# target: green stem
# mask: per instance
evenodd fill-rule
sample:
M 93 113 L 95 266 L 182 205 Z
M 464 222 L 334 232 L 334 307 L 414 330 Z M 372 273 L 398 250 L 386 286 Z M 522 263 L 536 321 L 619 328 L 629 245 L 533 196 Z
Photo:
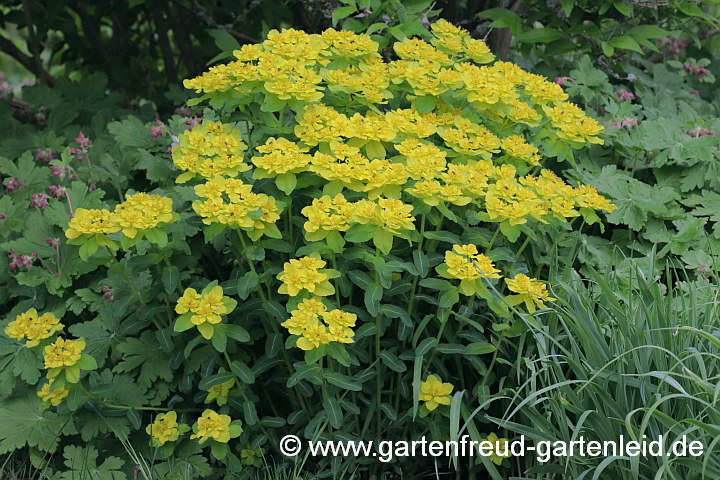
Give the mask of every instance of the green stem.
M 495 242 L 500 231 L 499 225 L 495 231 L 487 248 L 486 249 L 486 253 L 488 253 L 491 249 Z
M 516 256 L 519 257 L 522 253 L 527 245 L 529 244 L 530 238 L 528 235 L 525 240 L 516 253 Z

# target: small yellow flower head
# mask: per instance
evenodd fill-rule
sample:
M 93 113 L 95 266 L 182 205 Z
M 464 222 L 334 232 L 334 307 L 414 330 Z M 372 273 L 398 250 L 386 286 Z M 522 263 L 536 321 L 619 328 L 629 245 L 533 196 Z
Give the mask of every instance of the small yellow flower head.
M 415 230 L 414 222 L 416 218 L 411 215 L 413 209 L 412 205 L 406 204 L 400 200 L 389 198 L 380 198 L 375 202 L 368 200 L 362 200 L 354 204 L 353 216 L 353 220 L 362 224 L 374 224 L 395 235 L 400 234 L 402 230 Z
M 175 307 L 175 312 L 181 315 L 177 320 L 175 326 L 175 331 L 183 331 L 196 326 L 204 338 L 208 339 L 212 338 L 214 330 L 213 325 L 219 324 L 222 320 L 222 316 L 231 313 L 236 305 L 236 301 L 224 295 L 223 287 L 215 285 L 211 289 L 209 285 L 200 295 L 194 288 L 188 288 L 184 291 L 183 296 L 179 298 Z
M 340 141 L 342 136 L 347 132 L 349 125 L 349 119 L 331 107 L 320 104 L 313 104 L 305 107 L 302 116 L 295 128 L 295 134 L 301 141 L 310 146 L 314 146 L 324 142 Z
M 490 258 L 483 254 L 479 254 L 475 245 L 453 245 L 453 251 L 447 251 L 445 255 L 445 262 L 448 266 L 448 274 L 453 277 L 462 280 L 474 280 L 480 278 L 500 278 L 499 271 L 495 268 Z
M 236 129 L 231 125 L 218 122 L 206 121 L 191 130 L 183 133 L 178 137 L 179 145 L 173 147 L 172 152 L 173 163 L 180 169 L 186 171 L 178 177 L 177 182 L 182 183 L 196 176 L 211 178 L 217 175 L 234 176 L 251 168 L 244 160 L 244 152 L 248 147 L 242 140 L 240 130 Z
M 445 171 L 446 167 L 446 153 L 436 146 L 432 144 L 423 142 L 415 139 L 407 139 L 402 142 L 395 145 L 396 150 L 407 157 L 406 166 L 406 170 L 412 179 L 431 179 L 438 178 L 441 173 Z
M 539 308 L 547 308 L 543 301 L 553 301 L 556 299 L 549 296 L 546 285 L 540 281 L 529 277 L 523 274 L 517 274 L 514 279 L 504 279 L 510 291 L 517 293 L 517 295 L 511 295 L 506 298 L 510 304 L 515 305 L 520 303 L 524 303 L 530 313 L 536 312 L 536 306 Z
M 252 161 L 254 165 L 271 175 L 276 175 L 291 172 L 297 172 L 301 171 L 310 163 L 312 156 L 307 154 L 307 148 L 300 147 L 295 143 L 283 138 L 278 138 L 270 137 L 265 144 L 256 148 L 258 152 L 265 153 L 265 155 L 252 157 Z
M 522 136 L 518 135 L 512 135 L 502 139 L 502 148 L 508 156 L 519 159 L 533 166 L 539 165 L 540 159 L 539 150 L 532 145 L 528 144 Z
M 544 112 L 551 121 L 552 125 L 555 129 L 555 134 L 559 138 L 573 142 L 586 143 L 603 144 L 603 139 L 596 137 L 605 130 L 603 126 L 598 124 L 596 120 L 587 116 L 583 110 L 576 105 L 568 102 L 563 102 L 554 107 L 543 106 Z
M 20 341 L 27 339 L 26 346 L 28 348 L 36 346 L 42 341 L 50 337 L 55 333 L 62 330 L 63 326 L 60 322 L 59 319 L 49 312 L 39 316 L 35 308 L 31 309 L 19 315 L 5 327 L 5 334 L 9 337 Z
M 93 210 L 78 208 L 69 223 L 68 228 L 65 232 L 67 238 L 73 239 L 85 234 L 104 234 L 115 233 L 121 229 L 116 223 L 114 214 L 109 211 L 104 209 L 98 210 Z
M 278 291 L 282 294 L 286 294 L 292 297 L 297 296 L 303 289 L 315 295 L 324 296 L 330 295 L 334 293 L 334 287 L 328 282 L 329 276 L 322 271 L 327 262 L 318 258 L 306 256 L 299 259 L 292 259 L 284 264 L 284 270 L 277 275 L 277 279 L 283 282 Z
M 174 410 L 169 412 L 158 414 L 155 418 L 154 422 L 146 427 L 146 433 L 152 436 L 152 446 L 163 446 L 165 443 L 177 441 L 182 430 L 187 428 L 185 425 L 177 423 L 177 414 Z
M 222 443 L 227 443 L 232 438 L 231 433 L 231 417 L 227 415 L 221 415 L 210 409 L 206 409 L 201 416 L 193 426 L 193 434 L 189 437 L 192 439 L 199 439 L 199 443 L 201 444 L 208 440 L 213 440 Z
M 50 404 L 53 406 L 57 406 L 61 404 L 64 399 L 68 397 L 70 391 L 64 386 L 58 387 L 51 391 L 50 389 L 54 380 L 50 380 L 48 383 L 44 384 L 41 390 L 37 392 L 37 396 L 45 402 Z
M 507 458 L 511 458 L 509 443 L 507 438 L 498 438 L 495 433 L 490 433 L 487 438 L 487 441 L 494 445 L 494 448 L 489 458 L 493 463 L 497 465 L 501 465 L 502 461 Z
M 323 39 L 329 43 L 329 51 L 334 55 L 342 57 L 349 57 L 378 56 L 378 43 L 372 40 L 370 36 L 365 34 L 356 34 L 350 31 L 337 31 L 332 28 L 324 31 L 321 35 Z
M 144 193 L 139 193 L 126 196 L 126 201 L 117 206 L 113 214 L 113 221 L 120 228 L 124 235 L 130 238 L 134 238 L 139 231 L 150 229 L 167 224 L 173 221 L 172 203 L 172 199 L 156 195 L 151 195 Z
M 296 309 L 291 312 L 291 317 L 282 324 L 291 334 L 301 336 L 296 340 L 296 345 L 303 350 L 311 350 L 332 342 L 349 343 L 353 342 L 354 333 L 352 329 L 355 325 L 357 318 L 355 314 L 336 309 L 328 312 L 326 306 L 318 299 L 312 298 L 303 300 Z M 320 321 L 321 316 L 325 324 Z
M 420 401 L 423 401 L 425 406 L 429 411 L 433 411 L 440 405 L 450 405 L 451 401 L 451 397 L 450 395 L 454 388 L 452 384 L 448 383 L 442 383 L 441 379 L 435 375 L 429 375 L 426 381 L 422 382 L 420 388 Z
M 594 187 L 582 185 L 576 189 L 576 193 L 580 196 L 577 200 L 577 205 L 580 207 L 589 208 L 597 210 L 603 210 L 608 212 L 612 212 L 616 209 L 616 205 L 612 204 L 608 199 L 600 195 Z
M 223 383 L 218 384 L 211 387 L 208 391 L 208 395 L 204 403 L 208 404 L 215 400 L 218 406 L 223 406 L 227 401 L 229 393 L 235 383 L 235 379 L 231 377 L 231 379 Z
M 302 209 L 301 213 L 309 219 L 304 225 L 305 231 L 309 233 L 322 232 L 326 234 L 332 231 L 346 231 L 350 229 L 350 225 L 349 221 L 352 215 L 353 204 L 347 201 L 343 195 L 339 193 L 333 198 L 326 195 L 313 200 L 312 204 Z M 313 240 L 320 239 L 313 237 Z
M 452 128 L 444 127 L 439 127 L 438 132 L 448 146 L 457 152 L 472 156 L 479 156 L 485 159 L 489 159 L 493 153 L 497 153 L 500 151 L 501 141 L 491 132 L 486 127 L 474 123 L 470 120 L 459 116 L 454 119 L 454 125 Z
M 311 325 L 302 331 L 302 336 L 297 339 L 296 345 L 303 350 L 311 350 L 325 344 L 331 343 L 331 337 L 326 326 L 319 323 L 317 324 Z
M 84 339 L 72 340 L 66 340 L 62 338 L 58 338 L 54 343 L 49 345 L 44 348 L 44 365 L 46 369 L 70 367 L 76 364 L 80 359 L 86 344 Z

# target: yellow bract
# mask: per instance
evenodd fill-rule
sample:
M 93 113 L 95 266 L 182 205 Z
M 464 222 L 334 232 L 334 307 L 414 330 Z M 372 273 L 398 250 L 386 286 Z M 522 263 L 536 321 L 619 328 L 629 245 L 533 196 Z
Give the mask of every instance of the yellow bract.
M 283 272 L 279 273 L 276 278 L 282 282 L 278 292 L 292 297 L 297 296 L 303 290 L 318 296 L 326 296 L 331 295 L 336 291 L 329 281 L 329 276 L 323 269 L 327 263 L 322 259 L 311 256 L 307 256 L 299 259 L 292 259 L 284 264 Z
M 435 375 L 429 375 L 426 381 L 420 383 L 420 395 L 419 399 L 424 402 L 425 407 L 430 411 L 434 411 L 439 405 L 450 405 L 451 401 L 450 393 L 453 391 L 453 385 L 449 383 L 443 383 L 439 377 Z
M 153 444 L 156 446 L 161 446 L 168 442 L 170 442 L 178 440 L 180 433 L 177 421 L 177 414 L 174 410 L 169 412 L 158 414 L 155 418 L 154 422 L 146 427 L 146 433 L 152 436 Z
M 222 415 L 210 409 L 206 409 L 193 427 L 194 433 L 189 437 L 192 439 L 199 439 L 199 443 L 201 444 L 210 439 L 222 443 L 227 443 L 231 437 L 230 427 L 231 429 L 231 417 L 227 415 Z
M 529 277 L 523 274 L 517 274 L 514 279 L 505 279 L 509 290 L 517 295 L 510 295 L 505 298 L 512 305 L 516 305 L 523 302 L 530 313 L 535 312 L 537 308 L 546 308 L 545 301 L 553 301 L 556 299 L 549 296 L 546 285 L 540 281 Z
M 248 147 L 242 140 L 241 133 L 231 125 L 218 122 L 206 121 L 190 130 L 178 136 L 179 145 L 172 148 L 173 163 L 180 169 L 187 171 L 178 177 L 177 182 L 182 183 L 196 176 L 211 178 L 217 175 L 233 176 L 239 173 L 250 169 L 250 165 L 245 162 L 243 153 Z
M 331 342 L 352 343 L 354 334 L 353 329 L 358 317 L 354 314 L 337 309 L 328 311 L 326 306 L 319 300 L 315 298 L 304 299 L 292 312 L 289 319 L 282 324 L 291 334 L 301 336 L 297 340 L 296 345 L 303 350 L 311 350 Z
M 37 396 L 45 402 L 50 404 L 53 406 L 57 406 L 61 404 L 64 399 L 68 397 L 70 391 L 64 386 L 57 387 L 51 391 L 53 380 L 50 380 L 48 383 L 44 384 L 40 391 L 37 392 Z
M 50 337 L 55 333 L 63 329 L 63 325 L 59 319 L 49 312 L 39 316 L 36 308 L 32 308 L 27 311 L 19 315 L 5 327 L 5 334 L 9 337 L 19 341 L 26 340 L 26 347 L 30 348 L 38 345 L 41 341 Z

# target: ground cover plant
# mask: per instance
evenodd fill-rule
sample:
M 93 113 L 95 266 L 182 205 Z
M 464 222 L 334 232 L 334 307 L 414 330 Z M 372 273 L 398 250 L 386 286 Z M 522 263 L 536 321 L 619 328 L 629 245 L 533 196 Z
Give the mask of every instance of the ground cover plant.
M 560 225 L 577 216 L 592 225 L 615 207 L 591 187 L 568 184 L 541 166 L 540 149 L 573 150 L 598 142 L 603 128 L 572 104 L 560 86 L 506 62 L 495 62 L 485 43 L 442 20 L 433 25 L 431 43 L 409 38 L 394 44 L 395 60 L 385 61 L 371 37 L 333 29 L 314 35 L 292 29 L 270 32 L 264 44 L 244 46 L 234 53 L 236 59 L 185 83 L 210 104 L 199 116 L 176 116 L 166 123 L 146 123 L 134 117 L 107 125 L 123 163 L 101 163 L 111 174 L 91 185 L 84 182 L 95 170 L 92 139 L 78 133 L 71 151 L 49 164 L 77 177 L 59 198 L 42 197 L 20 176 L 34 160 L 26 155 L 6 163 L 12 190 L 6 248 L 12 259 L 4 281 L 13 300 L 6 311 L 3 372 L 7 397 L 1 407 L 0 447 L 5 453 L 28 445 L 35 468 L 64 471 L 100 470 L 112 478 L 130 477 L 134 462 L 147 478 L 203 478 L 214 473 L 252 479 L 263 455 L 276 456 L 278 437 L 291 432 L 303 437 L 403 439 L 427 434 L 440 439 L 452 434 L 449 420 L 469 411 L 505 379 L 514 362 L 497 354 L 499 344 L 525 338 L 533 315 L 555 300 L 522 256 L 539 224 Z M 408 464 L 383 466 L 369 459 L 313 459 L 305 467 L 320 477 L 413 468 Z M 496 455 L 459 466 L 500 479 L 510 467 L 509 460 Z M 474 439 L 499 438 L 503 433 L 469 421 Z M 21 232 L 24 200 L 35 207 Z

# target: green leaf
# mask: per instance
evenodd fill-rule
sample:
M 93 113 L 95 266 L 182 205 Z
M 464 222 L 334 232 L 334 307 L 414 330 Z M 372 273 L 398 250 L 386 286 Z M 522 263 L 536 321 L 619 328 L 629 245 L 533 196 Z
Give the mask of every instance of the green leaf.
M 243 362 L 239 360 L 234 360 L 231 365 L 231 369 L 234 374 L 241 380 L 245 383 L 250 384 L 254 383 L 256 378 L 254 372 Z
M 368 224 L 355 224 L 345 234 L 344 238 L 347 242 L 356 243 L 362 243 L 368 241 L 374 237 L 378 228 L 377 226 Z
M 632 36 L 637 37 L 648 39 L 663 38 L 668 36 L 672 33 L 655 25 L 639 25 L 629 29 L 627 33 Z
M 370 140 L 365 146 L 365 148 L 368 158 L 373 159 L 383 159 L 386 155 L 386 151 L 384 147 L 380 141 L 376 140 Z
M 621 49 L 630 50 L 640 53 L 642 53 L 642 48 L 635 39 L 628 35 L 621 35 L 613 38 L 608 42 L 610 46 Z
M 21 449 L 26 445 L 37 448 L 44 452 L 54 452 L 62 434 L 76 433 L 75 428 L 70 415 L 64 414 L 58 414 L 46 409 L 44 404 L 33 392 L 26 397 L 17 397 L 4 399 L 0 404 L 0 454 L 4 454 Z
M 433 338 L 426 338 L 419 343 L 415 350 L 415 355 L 418 357 L 423 356 L 432 350 L 438 343 L 437 339 Z
M 376 317 L 379 312 L 380 304 L 383 294 L 383 287 L 373 282 L 364 293 L 364 301 L 367 312 L 373 317 Z
M 446 291 L 440 296 L 439 303 L 439 308 L 450 308 L 454 305 L 459 301 L 459 293 L 457 288 L 453 288 L 453 289 Z
M 227 32 L 222 30 L 214 29 L 207 29 L 206 31 L 214 40 L 216 45 L 221 51 L 226 52 L 240 49 L 241 46 L 237 39 Z
M 463 244 L 459 236 L 451 232 L 447 231 L 426 231 L 423 236 L 428 239 L 440 241 L 453 244 L 454 245 L 458 245 Z
M 94 480 L 127 480 L 126 475 L 121 470 L 125 462 L 119 458 L 111 456 L 104 456 L 102 465 L 97 464 L 99 453 L 94 447 L 90 446 L 85 448 L 72 445 L 64 447 L 63 454 L 65 466 L 70 469 L 62 473 L 59 478 L 63 480 L 82 480 L 90 478 Z
M 324 375 L 327 381 L 332 384 L 346 390 L 357 391 L 362 391 L 362 385 L 358 382 L 354 380 L 346 375 L 335 372 L 325 372 Z
M 413 260 L 417 270 L 421 277 L 426 277 L 429 271 L 429 259 L 425 253 L 417 250 L 413 251 Z
M 165 381 L 171 381 L 173 378 L 173 373 L 169 364 L 169 356 L 162 349 L 152 331 L 146 331 L 138 338 L 128 338 L 116 347 L 118 353 L 122 354 L 122 358 L 113 369 L 113 372 L 118 372 L 122 373 L 140 370 L 137 379 L 138 384 L 148 389 L 156 380 L 161 379 Z
M 412 321 L 410 315 L 407 310 L 399 306 L 395 305 L 384 304 L 379 308 L 379 313 L 384 315 L 389 318 L 400 318 L 402 322 L 406 324 L 407 326 L 412 327 Z
M 297 176 L 293 173 L 284 173 L 277 176 L 275 180 L 276 186 L 287 195 L 290 195 L 295 188 L 297 184 Z
M 165 291 L 169 294 L 173 293 L 177 287 L 178 282 L 179 278 L 179 269 L 175 266 L 168 266 L 163 269 L 162 276 L 162 280 Z
M 475 342 L 470 344 L 465 347 L 465 353 L 468 355 L 481 355 L 485 354 L 492 353 L 496 350 L 495 346 L 487 342 Z
M 388 351 L 383 351 L 380 353 L 380 357 L 385 365 L 392 370 L 396 372 L 401 373 L 405 372 L 407 369 L 406 365 L 393 353 Z
M 323 402 L 324 409 L 328 417 L 328 421 L 334 428 L 339 429 L 342 427 L 344 418 L 340 405 L 337 400 L 333 397 L 326 397 Z
M 252 291 L 259 285 L 259 277 L 256 272 L 248 271 L 243 276 L 238 279 L 237 286 L 237 294 L 242 300 L 246 300 L 249 296 Z
M 236 377 L 230 372 L 221 372 L 216 374 L 206 377 L 200 380 L 198 384 L 198 388 L 202 390 L 207 391 L 212 387 L 226 382 Z
M 373 238 L 373 243 L 384 255 L 388 255 L 392 249 L 393 241 L 393 235 L 388 231 L 378 227 Z
M 518 35 L 521 30 L 523 21 L 514 11 L 506 8 L 494 8 L 485 10 L 477 14 L 478 17 L 494 20 L 489 26 L 493 28 L 510 28 L 513 35 Z
M 243 411 L 246 424 L 250 425 L 254 425 L 258 422 L 258 417 L 255 405 L 252 401 L 247 401 L 243 403 Z
M 556 29 L 548 27 L 542 27 L 540 28 L 536 28 L 519 34 L 514 36 L 517 41 L 523 43 L 549 43 L 563 38 L 563 33 Z
M 616 2 L 612 4 L 618 12 L 627 17 L 630 18 L 632 17 L 632 6 L 628 4 L 622 3 L 619 1 Z
M 435 109 L 437 101 L 435 96 L 431 95 L 424 95 L 419 97 L 415 100 L 415 104 L 416 108 L 419 113 L 428 113 Z
M 332 13 L 332 19 L 331 17 L 333 28 L 337 25 L 339 21 L 349 16 L 357 11 L 356 7 L 352 6 L 345 6 L 343 7 L 339 7 L 334 9 Z

